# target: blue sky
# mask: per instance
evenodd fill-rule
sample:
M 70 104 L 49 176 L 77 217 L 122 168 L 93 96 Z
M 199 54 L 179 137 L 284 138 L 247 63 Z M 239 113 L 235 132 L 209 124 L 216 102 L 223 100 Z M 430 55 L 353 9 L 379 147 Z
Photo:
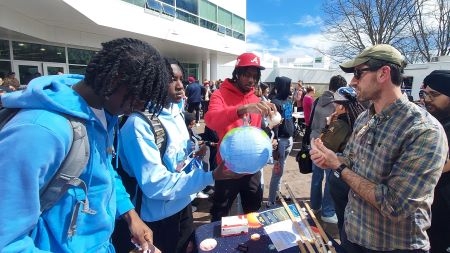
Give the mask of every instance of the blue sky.
M 247 24 L 246 28 L 247 38 L 247 51 L 266 52 L 279 57 L 285 58 L 290 57 L 294 58 L 313 57 L 320 55 L 315 48 L 325 50 L 330 46 L 330 42 L 324 39 L 320 33 L 323 22 L 321 11 L 322 5 L 322 0 L 247 0 Z

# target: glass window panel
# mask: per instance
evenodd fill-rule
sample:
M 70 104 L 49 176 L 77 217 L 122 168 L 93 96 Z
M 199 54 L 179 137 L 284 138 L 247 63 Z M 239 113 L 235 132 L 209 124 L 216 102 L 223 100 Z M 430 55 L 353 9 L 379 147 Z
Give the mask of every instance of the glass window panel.
M 146 1 L 147 0 L 122 0 L 131 4 L 133 4 L 138 6 L 142 6 L 141 7 L 145 5 Z
M 3 59 L 10 60 L 10 56 L 9 41 L 5 40 L 0 40 L 0 59 Z
M 245 20 L 239 16 L 233 15 L 232 24 L 232 29 L 241 33 L 245 33 Z
M 68 60 L 69 64 L 78 64 L 87 65 L 95 53 L 95 51 L 89 50 L 72 48 L 68 48 Z
M 205 0 L 200 0 L 199 12 L 199 16 L 202 18 L 206 19 L 213 22 L 217 22 L 217 5 L 216 5 Z
M 45 45 L 30 43 L 21 42 L 13 41 L 13 56 L 15 60 L 41 61 L 46 62 L 56 62 L 65 63 L 66 61 L 65 52 L 65 48 L 63 47 L 49 45 Z
M 169 16 L 174 17 L 175 17 L 176 12 L 175 7 L 165 4 L 162 4 L 162 13 Z
M 244 34 L 234 31 L 233 32 L 233 37 L 237 39 L 244 40 L 245 42 L 245 38 Z
M 172 6 L 175 6 L 175 0 L 159 0 L 162 2 L 168 4 Z
M 226 27 L 227 27 L 231 28 L 232 22 L 232 16 L 231 12 L 228 11 L 224 9 L 219 7 L 218 10 L 218 23 Z
M 73 65 L 69 65 L 69 73 L 72 74 L 80 74 L 84 75 L 85 74 L 86 66 Z
M 160 12 L 162 8 L 162 4 L 158 1 L 154 0 L 148 0 L 146 6 L 147 8 L 155 11 Z
M 231 29 L 227 28 L 226 31 L 226 35 L 232 37 L 233 32 L 232 31 Z
M 193 15 L 180 10 L 177 10 L 177 14 L 176 18 L 193 24 L 198 25 L 199 23 L 199 19 L 198 17 Z
M 224 26 L 220 25 L 218 25 L 218 27 L 217 31 L 222 34 L 225 34 L 226 32 L 226 28 Z
M 18 79 L 21 85 L 26 85 L 34 78 L 38 76 L 40 76 L 39 69 L 37 66 L 31 65 L 20 65 L 18 66 L 19 70 L 19 75 Z
M 0 78 L 4 78 L 6 74 L 12 71 L 11 69 L 11 65 L 10 61 L 0 61 Z
M 217 24 L 203 19 L 201 19 L 200 22 L 200 26 L 208 29 L 213 31 L 217 31 Z
M 196 0 L 176 0 L 176 7 L 183 10 L 187 11 L 193 14 L 198 15 L 198 1 Z

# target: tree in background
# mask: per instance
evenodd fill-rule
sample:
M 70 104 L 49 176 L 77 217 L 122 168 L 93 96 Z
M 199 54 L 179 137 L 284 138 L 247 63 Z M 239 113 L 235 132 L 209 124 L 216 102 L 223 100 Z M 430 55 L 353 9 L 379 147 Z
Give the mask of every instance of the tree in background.
M 325 0 L 323 5 L 325 29 L 323 32 L 328 39 L 337 42 L 336 46 L 332 47 L 327 54 L 335 56 L 335 60 L 341 61 L 342 58 L 351 58 L 368 46 L 384 43 L 392 45 L 400 50 L 406 57 L 408 63 L 430 61 L 432 56 L 449 55 L 450 40 L 449 0 Z

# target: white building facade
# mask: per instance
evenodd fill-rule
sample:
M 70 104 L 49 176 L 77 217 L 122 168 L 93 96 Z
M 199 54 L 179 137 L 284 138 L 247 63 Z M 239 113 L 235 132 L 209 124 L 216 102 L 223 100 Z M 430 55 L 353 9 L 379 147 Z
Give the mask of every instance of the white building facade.
M 212 0 L 64 0 L 0 0 L 0 72 L 6 73 L 13 71 L 22 84 L 26 84 L 37 72 L 44 75 L 60 72 L 69 73 L 83 73 L 90 58 L 101 46 L 102 42 L 121 37 L 131 37 L 147 41 L 165 56 L 177 59 L 183 64 L 187 75 L 193 75 L 198 79 L 218 80 L 218 67 L 231 61 L 245 51 L 246 0 L 224 1 Z

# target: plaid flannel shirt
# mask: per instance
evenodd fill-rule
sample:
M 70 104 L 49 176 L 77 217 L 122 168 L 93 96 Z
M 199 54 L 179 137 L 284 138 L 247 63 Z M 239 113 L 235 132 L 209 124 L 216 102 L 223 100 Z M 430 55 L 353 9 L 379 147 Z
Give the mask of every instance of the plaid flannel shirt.
M 349 201 L 345 211 L 345 230 L 350 241 L 367 248 L 382 251 L 398 249 L 421 249 L 428 250 L 430 246 L 426 231 L 429 227 L 431 222 L 431 208 L 434 188 L 439 178 L 448 153 L 448 145 L 444 130 L 438 121 L 427 112 L 402 97 L 378 114 L 374 114 L 373 106 L 361 114 L 355 123 L 354 130 L 343 155 L 351 161 L 353 171 L 377 185 L 375 192 L 377 204 L 376 208 L 365 201 L 352 191 L 349 192 Z

